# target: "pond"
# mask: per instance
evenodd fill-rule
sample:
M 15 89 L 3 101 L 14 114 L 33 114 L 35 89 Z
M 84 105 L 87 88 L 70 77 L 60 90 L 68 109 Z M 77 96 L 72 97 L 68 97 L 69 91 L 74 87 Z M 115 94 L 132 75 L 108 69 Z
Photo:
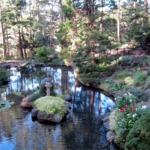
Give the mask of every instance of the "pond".
M 114 107 L 113 101 L 108 97 L 103 94 L 99 91 L 89 88 L 83 86 L 77 83 L 77 82 L 74 78 L 72 70 L 65 67 L 59 67 L 61 68 L 53 67 L 30 67 L 21 69 L 11 68 L 10 70 L 11 74 L 9 83 L 4 89 L 1 93 L 1 98 L 4 101 L 11 101 L 15 103 L 9 108 L 0 111 L 0 150 L 114 150 L 116 149 L 114 145 L 107 142 L 106 137 L 106 130 L 103 124 L 102 119 L 106 112 Z M 30 93 L 34 90 L 38 89 L 40 83 L 42 83 L 46 75 L 46 71 L 50 73 L 53 79 L 54 83 L 56 87 L 56 92 L 64 94 L 67 89 L 74 94 L 72 94 L 71 108 L 66 120 L 61 123 L 56 125 L 44 124 L 32 120 L 31 114 L 30 110 L 23 109 L 19 106 L 22 98 Z

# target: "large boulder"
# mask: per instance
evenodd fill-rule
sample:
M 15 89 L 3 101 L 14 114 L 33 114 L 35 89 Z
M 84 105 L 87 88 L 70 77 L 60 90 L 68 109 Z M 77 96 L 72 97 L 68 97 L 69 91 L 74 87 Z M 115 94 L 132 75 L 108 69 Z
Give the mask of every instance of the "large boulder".
M 21 103 L 20 106 L 25 108 L 29 108 L 32 107 L 32 104 L 28 97 L 24 97 L 26 98 L 23 98 Z
M 70 104 L 59 97 L 53 96 L 46 96 L 42 97 L 36 100 L 33 105 L 34 105 L 34 108 L 32 110 L 32 117 L 35 118 L 41 122 L 47 121 L 49 122 L 56 123 L 60 123 L 66 115 L 68 113 L 70 106 Z

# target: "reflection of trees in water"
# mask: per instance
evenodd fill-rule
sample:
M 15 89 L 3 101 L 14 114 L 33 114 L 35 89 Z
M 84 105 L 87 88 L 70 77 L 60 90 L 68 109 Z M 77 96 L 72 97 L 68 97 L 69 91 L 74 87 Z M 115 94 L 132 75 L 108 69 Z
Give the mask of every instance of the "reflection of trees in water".
M 11 82 L 9 84 L 7 87 L 7 94 L 14 92 L 23 92 L 33 90 L 41 83 L 42 79 L 46 76 L 46 72 L 42 71 L 42 68 L 40 67 L 35 68 L 33 67 L 25 67 L 17 71 L 20 72 L 20 77 L 18 79 Z
M 6 109 L 4 113 L 4 111 L 0 111 L 0 142 L 4 136 L 6 138 L 11 138 L 13 136 L 12 133 L 12 126 L 14 125 L 10 118 L 12 118 L 12 116 L 10 112 L 9 111 L 8 109 L 6 112 Z
M 109 144 L 106 139 L 106 130 L 102 123 L 101 118 L 103 114 L 101 109 L 108 109 L 109 105 L 112 107 L 111 104 L 114 104 L 106 97 L 102 97 L 106 99 L 102 101 L 101 97 L 101 93 L 99 91 L 81 86 L 76 83 L 75 84 L 75 94 L 73 103 L 72 108 L 73 106 L 72 124 L 68 124 L 67 128 L 69 128 L 71 133 L 67 134 L 65 134 L 65 139 L 67 144 L 67 140 L 72 139 L 72 141 L 71 142 L 75 145 L 67 145 L 68 147 L 66 148 L 70 149 L 74 147 L 76 147 L 79 149 L 93 149 L 93 148 L 97 149 L 101 148 L 102 149 L 109 149 Z M 105 106 L 107 106 L 105 108 L 101 108 L 101 104 L 105 101 L 106 102 Z M 69 136 L 71 135 L 72 137 Z
M 95 91 L 82 88 L 80 89 L 82 90 L 76 90 L 76 92 L 73 106 L 73 110 L 72 123 L 66 125 L 69 125 L 65 128 L 70 132 L 69 134 L 65 134 L 68 132 L 63 130 L 63 131 L 65 135 L 65 137 L 66 143 L 71 140 L 71 142 L 69 142 L 74 144 L 72 145 L 68 145 L 66 144 L 68 149 L 70 149 L 74 147 L 76 147 L 80 149 L 86 149 L 93 148 L 95 144 L 95 146 L 97 146 L 102 144 L 103 146 L 103 142 L 100 139 L 100 137 L 104 139 L 102 140 L 107 143 L 105 137 L 104 128 L 98 128 L 101 126 L 101 122 L 99 117 L 95 117 L 97 116 L 95 113 L 100 111 L 98 105 L 99 107 L 100 99 L 100 93 L 96 93 Z
M 27 67 L 23 69 L 21 69 L 21 76 L 20 80 L 22 84 L 20 84 L 24 87 L 22 91 L 24 91 L 26 87 L 26 86 L 31 84 L 32 85 L 32 89 L 34 89 L 34 85 L 36 81 L 39 85 L 41 83 L 42 79 L 44 79 L 46 76 L 46 72 L 44 71 L 42 71 L 42 67 L 35 67 L 37 68 L 33 67 Z
M 37 122 L 32 122 L 31 117 L 31 116 L 28 111 L 23 110 L 17 106 L 15 106 L 10 109 L 5 111 L 6 112 L 1 111 L 0 114 L 0 143 L 4 137 L 11 141 L 12 143 L 11 139 L 14 139 L 15 143 L 13 143 L 15 147 L 15 149 L 20 150 L 25 149 L 38 150 L 58 148 L 57 149 L 65 150 L 63 143 L 63 139 L 61 133 L 61 126 L 57 125 L 56 126 L 52 125 L 48 125 L 46 126 Z
M 62 69 L 61 80 L 61 87 L 62 93 L 63 95 L 66 91 L 68 87 L 67 85 L 68 83 L 68 70 L 64 69 Z

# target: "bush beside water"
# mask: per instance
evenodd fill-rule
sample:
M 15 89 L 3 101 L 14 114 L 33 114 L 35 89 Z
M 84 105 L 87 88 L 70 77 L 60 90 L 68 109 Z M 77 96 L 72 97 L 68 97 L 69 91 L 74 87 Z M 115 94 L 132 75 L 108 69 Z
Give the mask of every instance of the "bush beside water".
M 150 148 L 150 111 L 148 112 L 139 119 L 137 120 L 133 126 L 133 127 L 129 132 L 126 139 L 125 146 L 125 150 L 149 150 Z
M 9 72 L 8 70 L 2 67 L 0 67 L 0 85 L 6 82 L 8 82 Z
M 137 108 L 136 103 L 138 102 L 137 97 L 133 96 L 133 95 L 129 93 L 122 96 L 117 97 L 116 102 L 116 108 L 115 110 L 111 112 L 110 119 L 110 127 L 111 131 L 115 134 L 115 137 L 114 142 L 126 150 L 143 150 L 142 148 L 146 149 L 150 149 L 150 118 L 149 120 L 150 112 L 150 108 Z M 142 146 L 143 144 L 143 148 Z

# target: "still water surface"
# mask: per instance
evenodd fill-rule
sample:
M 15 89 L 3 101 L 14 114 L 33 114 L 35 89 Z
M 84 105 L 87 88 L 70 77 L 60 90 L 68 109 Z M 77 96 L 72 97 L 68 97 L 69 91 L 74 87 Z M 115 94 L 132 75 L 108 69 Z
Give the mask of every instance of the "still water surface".
M 4 90 L 1 94 L 1 99 L 7 101 L 8 99 L 15 102 L 14 103 L 11 108 L 0 111 L 0 150 L 115 150 L 114 145 L 108 143 L 106 139 L 106 130 L 102 123 L 102 119 L 107 110 L 113 109 L 114 105 L 112 100 L 101 93 L 100 92 L 90 88 L 87 88 L 81 85 L 77 85 L 73 75 L 72 70 L 65 68 L 55 68 L 49 67 L 29 68 L 31 67 L 20 70 L 15 69 L 17 68 L 11 68 L 11 72 L 10 83 L 6 86 Z M 62 122 L 61 124 L 55 125 L 42 124 L 36 121 L 32 120 L 30 111 L 22 109 L 19 105 L 22 98 L 27 93 L 38 88 L 39 84 L 43 82 L 47 71 L 50 73 L 56 86 L 56 92 L 64 94 L 66 90 L 68 90 L 73 93 L 71 105 L 71 109 L 67 117 L 66 121 Z

